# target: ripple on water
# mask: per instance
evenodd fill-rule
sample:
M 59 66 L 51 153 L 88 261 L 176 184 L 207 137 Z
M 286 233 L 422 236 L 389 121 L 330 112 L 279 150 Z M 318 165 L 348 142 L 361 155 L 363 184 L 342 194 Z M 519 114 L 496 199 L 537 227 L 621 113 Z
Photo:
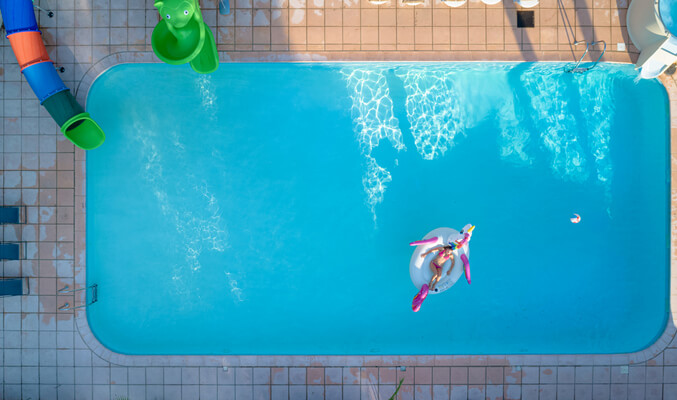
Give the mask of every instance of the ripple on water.
M 192 280 L 187 278 L 199 272 L 201 268 L 200 256 L 206 251 L 224 252 L 227 247 L 227 235 L 221 215 L 218 199 L 210 190 L 206 181 L 201 181 L 191 175 L 189 166 L 184 155 L 186 149 L 177 132 L 161 132 L 172 143 L 168 150 L 160 149 L 158 130 L 152 130 L 133 136 L 137 142 L 143 166 L 142 177 L 150 187 L 165 219 L 169 221 L 179 235 L 178 240 L 179 246 L 177 250 L 182 256 L 182 261 L 172 266 L 172 280 L 177 294 L 187 294 L 195 290 Z M 180 164 L 175 167 L 187 172 L 189 182 L 198 182 L 191 185 L 170 185 L 163 169 L 163 155 L 171 155 Z M 234 300 L 241 301 L 241 292 L 232 292 Z M 189 202 L 182 201 L 188 197 L 196 200 Z M 142 132 L 142 126 L 138 122 L 137 131 Z M 229 284 L 238 284 L 234 278 Z M 144 124 L 154 126 L 152 121 Z M 189 208 L 184 204 L 193 204 Z M 136 121 L 143 121 L 139 117 Z
M 565 74 L 562 67 L 538 64 L 528 65 L 461 64 L 452 68 L 445 66 L 410 66 L 395 68 L 395 76 L 402 81 L 406 96 L 404 107 L 417 152 L 426 160 L 433 160 L 443 156 L 472 128 L 476 127 L 481 121 L 494 120 L 498 129 L 498 152 L 502 159 L 520 165 L 532 165 L 538 152 L 529 153 L 528 146 L 533 142 L 540 145 L 554 175 L 561 179 L 580 183 L 590 178 L 591 172 L 599 183 L 609 192 L 613 171 L 609 148 L 611 128 L 615 110 L 612 102 L 614 74 L 607 73 L 604 68 L 584 74 Z M 396 151 L 406 150 L 398 121 L 393 112 L 393 102 L 385 75 L 386 67 L 343 67 L 342 72 L 352 100 L 351 113 L 355 135 L 365 160 L 365 171 L 363 182 L 368 204 L 376 220 L 376 206 L 383 201 L 387 185 L 392 179 L 391 172 L 381 166 L 371 152 L 386 139 Z M 478 79 L 488 69 L 501 77 L 484 82 Z M 517 78 L 514 82 L 509 75 Z
M 579 182 L 585 181 L 588 177 L 589 173 L 586 167 L 587 160 L 578 135 L 579 128 L 577 120 L 573 116 L 570 100 L 570 93 L 567 89 L 569 84 L 562 79 L 553 79 L 553 73 L 561 74 L 563 72 L 549 67 L 545 68 L 538 64 L 522 75 L 520 81 L 527 92 L 531 102 L 532 119 L 537 122 L 540 132 L 540 140 L 543 147 L 548 152 L 551 159 L 551 168 L 556 175 L 564 179 Z
M 351 113 L 354 131 L 362 154 L 365 158 L 366 170 L 362 180 L 363 185 L 374 220 L 376 221 L 376 206 L 382 202 L 387 185 L 392 179 L 390 172 L 378 165 L 375 159 L 371 156 L 372 150 L 378 146 L 384 138 L 398 151 L 405 149 L 398 119 L 394 116 L 393 103 L 387 83 L 385 74 L 386 68 L 376 69 L 344 68 L 342 72 L 352 101 Z
M 201 104 L 202 108 L 210 112 L 210 119 L 215 119 L 215 115 L 214 112 L 216 108 L 217 97 L 216 93 L 216 89 L 209 74 L 204 75 L 200 75 L 196 81 L 197 87 L 200 93 Z
M 464 92 L 456 88 L 456 81 L 450 78 L 451 72 L 437 69 L 423 68 L 398 69 L 396 74 L 403 82 L 407 96 L 405 104 L 408 120 L 417 150 L 422 157 L 428 161 L 444 155 L 453 146 L 456 135 L 463 134 L 467 119 L 465 113 L 467 109 L 464 99 Z
M 588 133 L 588 142 L 591 154 L 596 167 L 596 176 L 599 183 L 603 185 L 607 196 L 610 196 L 610 187 L 613 176 L 612 159 L 610 155 L 611 124 L 615 114 L 615 103 L 609 100 L 613 95 L 613 89 L 614 75 L 607 72 L 603 74 L 597 71 L 591 71 L 590 73 L 577 75 L 580 97 L 581 109 L 586 118 L 586 129 Z

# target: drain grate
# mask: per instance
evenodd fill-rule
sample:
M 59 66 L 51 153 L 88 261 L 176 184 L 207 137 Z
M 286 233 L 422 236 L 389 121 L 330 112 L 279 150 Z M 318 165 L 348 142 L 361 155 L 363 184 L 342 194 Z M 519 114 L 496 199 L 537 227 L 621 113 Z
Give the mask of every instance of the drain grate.
M 528 11 L 524 10 L 516 11 L 517 15 L 517 28 L 531 28 L 535 27 L 535 23 L 534 12 L 533 10 Z

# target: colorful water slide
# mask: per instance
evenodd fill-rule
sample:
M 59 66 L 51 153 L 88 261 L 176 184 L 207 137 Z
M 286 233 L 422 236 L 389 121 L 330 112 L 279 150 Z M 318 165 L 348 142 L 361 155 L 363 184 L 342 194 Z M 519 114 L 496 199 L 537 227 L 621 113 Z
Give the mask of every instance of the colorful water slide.
M 75 145 L 86 150 L 91 150 L 101 145 L 105 139 L 105 135 L 100 127 L 78 103 L 60 78 L 54 66 L 53 61 L 49 58 L 38 28 L 31 0 L 0 0 L 0 11 L 2 15 L 10 44 L 20 65 L 21 71 L 41 103 L 60 127 L 63 134 Z
M 215 39 L 210 28 L 203 20 L 198 0 L 155 0 L 154 4 L 162 18 L 153 30 L 151 37 L 151 42 L 154 52 L 159 59 L 169 64 L 178 65 L 188 63 L 197 73 L 206 74 L 215 72 L 219 65 L 219 61 Z

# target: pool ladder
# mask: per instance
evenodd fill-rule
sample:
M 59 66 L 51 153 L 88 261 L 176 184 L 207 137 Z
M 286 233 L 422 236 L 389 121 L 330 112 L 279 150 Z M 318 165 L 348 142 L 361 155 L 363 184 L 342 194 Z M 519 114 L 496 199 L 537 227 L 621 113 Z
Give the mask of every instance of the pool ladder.
M 604 54 L 606 49 L 606 42 L 602 40 L 586 43 L 588 42 L 583 41 L 578 41 L 574 42 L 574 45 L 586 44 L 586 48 L 585 51 L 578 61 L 573 67 L 566 70 L 566 72 L 579 73 L 586 72 L 595 67 L 598 62 L 600 61 Z M 588 53 L 591 47 L 599 44 L 603 44 L 603 48 L 601 53 L 597 60 L 590 65 L 585 67 L 580 66 L 583 60 Z
M 67 302 L 62 306 L 57 309 L 61 311 L 66 311 L 83 308 L 95 303 L 98 301 L 98 284 L 93 284 L 83 288 L 76 289 L 72 289 L 67 285 L 57 291 L 59 294 L 66 293 L 72 293 L 81 291 L 85 291 L 91 289 L 92 300 L 88 303 L 85 296 L 85 304 L 78 306 L 71 307 L 69 303 Z

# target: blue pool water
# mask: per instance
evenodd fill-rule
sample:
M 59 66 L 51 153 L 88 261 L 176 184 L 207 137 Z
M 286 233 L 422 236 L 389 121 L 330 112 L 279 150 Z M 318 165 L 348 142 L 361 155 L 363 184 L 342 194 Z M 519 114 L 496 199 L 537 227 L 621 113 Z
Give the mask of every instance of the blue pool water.
M 260 64 L 224 64 L 211 76 L 198 76 L 188 67 L 142 64 L 116 66 L 97 79 L 89 93 L 87 109 L 107 132 L 107 144 L 87 154 L 87 282 L 99 284 L 99 301 L 88 309 L 89 324 L 100 341 L 114 351 L 131 354 L 465 354 L 630 352 L 649 346 L 665 328 L 668 296 L 669 147 L 667 94 L 657 81 L 637 81 L 631 65 L 600 65 L 587 74 L 566 74 L 561 64 Z M 410 243 L 440 225 L 459 229 L 468 222 L 477 225 L 471 244 L 472 286 L 461 279 L 451 290 L 428 298 L 418 314 L 410 311 L 415 289 L 409 278 Z M 578 225 L 569 221 L 575 212 L 583 218 Z

